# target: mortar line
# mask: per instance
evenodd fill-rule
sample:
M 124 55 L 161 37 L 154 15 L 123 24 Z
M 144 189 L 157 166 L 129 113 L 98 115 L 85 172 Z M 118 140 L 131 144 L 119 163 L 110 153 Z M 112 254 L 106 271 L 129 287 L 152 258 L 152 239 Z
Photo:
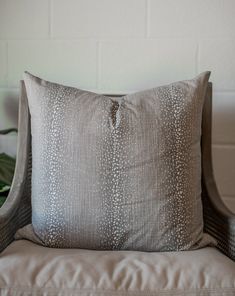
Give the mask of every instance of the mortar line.
M 145 9 L 146 9 L 145 14 L 145 34 L 146 38 L 149 38 L 150 36 L 149 37 L 150 33 L 150 22 L 149 24 L 150 20 L 150 4 L 149 0 L 146 0 Z
M 224 198 L 229 200 L 234 199 L 235 201 L 235 194 L 233 195 L 229 195 L 225 194 L 227 195 L 222 195 L 223 197 Z
M 6 72 L 5 76 L 7 88 L 9 87 L 9 45 L 7 40 L 6 42 L 6 46 L 5 44 L 6 50 Z
M 48 27 L 49 33 L 48 31 L 49 35 L 49 39 L 52 39 L 52 7 L 53 3 L 52 5 L 52 0 L 47 0 L 49 1 L 48 4 L 48 23 L 49 29 Z
M 215 142 L 213 143 L 212 144 L 212 149 L 214 148 L 218 149 L 216 148 L 223 149 L 233 149 L 235 148 L 235 144 L 234 142 L 228 143 L 230 142 L 225 143 L 221 142 L 222 143 L 217 142 L 217 143 Z
M 96 68 L 97 66 L 96 73 L 96 87 L 98 91 L 100 87 L 101 70 L 101 41 L 99 40 L 97 41 L 96 56 L 97 61 L 96 64 Z
M 195 75 L 197 75 L 199 70 L 199 54 L 200 48 L 198 40 L 196 46 L 195 62 L 195 73 L 196 71 Z

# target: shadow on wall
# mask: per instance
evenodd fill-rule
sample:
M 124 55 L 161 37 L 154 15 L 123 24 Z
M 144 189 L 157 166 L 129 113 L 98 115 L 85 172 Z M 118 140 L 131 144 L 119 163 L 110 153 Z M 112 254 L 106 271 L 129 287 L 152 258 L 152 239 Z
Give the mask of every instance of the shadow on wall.
M 15 93 L 8 94 L 10 93 L 4 95 L 1 99 L 0 106 L 0 129 L 4 129 L 8 128 L 17 127 L 18 123 L 18 104 L 19 100 L 18 93 L 15 92 Z M 0 153 L 4 152 L 12 156 L 16 156 L 17 139 L 17 135 L 16 133 L 12 133 L 8 135 L 1 135 L 0 138 Z
M 5 97 L 4 104 L 4 110 L 3 110 L 5 113 L 10 122 L 12 122 L 12 127 L 17 127 L 18 123 L 18 113 L 19 99 L 17 95 L 17 97 L 12 95 L 8 95 Z
M 235 92 L 221 92 L 213 94 L 213 162 L 215 178 L 218 186 L 219 191 L 225 202 L 234 213 L 235 211 L 235 153 Z
M 235 144 L 235 93 L 215 93 L 213 97 L 213 143 L 216 144 L 231 145 Z

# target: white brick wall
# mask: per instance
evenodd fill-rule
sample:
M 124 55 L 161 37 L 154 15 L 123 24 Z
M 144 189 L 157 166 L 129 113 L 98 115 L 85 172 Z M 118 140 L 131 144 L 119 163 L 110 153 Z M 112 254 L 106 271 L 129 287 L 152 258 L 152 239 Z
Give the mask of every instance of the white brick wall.
M 121 93 L 130 92 L 174 81 L 192 77 L 202 71 L 207 70 L 212 70 L 211 79 L 214 85 L 213 124 L 213 157 L 215 172 L 219 190 L 227 204 L 235 210 L 235 29 L 235 0 L 78 0 L 0 0 L 0 128 L 14 126 L 16 122 L 17 100 L 19 80 L 22 76 L 22 72 L 26 70 L 50 80 L 95 91 Z M 15 150 L 15 140 L 14 136 L 9 136 L 7 141 L 0 138 L 0 151 L 5 150 L 13 154 Z
M 52 79 L 58 82 L 77 86 L 78 85 L 83 88 L 96 88 L 96 74 L 97 64 L 96 60 L 97 44 L 96 40 L 84 39 L 79 40 L 64 40 L 66 41 L 50 40 L 23 41 L 21 40 L 8 42 L 8 87 L 17 87 L 22 76 L 23 71 L 27 70 L 33 73 L 37 73 L 37 75 L 45 77 L 45 79 Z
M 195 67 L 195 58 L 197 45 L 194 40 L 188 40 L 185 42 L 184 40 L 160 39 L 142 39 L 135 40 L 132 39 L 111 41 L 102 41 L 100 44 L 100 59 L 99 82 L 98 87 L 105 90 L 127 92 L 147 88 L 185 78 L 194 76 L 196 72 Z
M 52 20 L 51 25 L 53 38 L 63 38 L 67 39 L 72 38 L 78 38 L 82 37 L 89 38 L 95 37 L 100 38 L 111 37 L 144 37 L 145 33 L 145 13 L 146 5 L 145 0 L 120 0 L 116 1 L 112 0 L 71 0 L 67 1 L 63 0 L 52 1 Z

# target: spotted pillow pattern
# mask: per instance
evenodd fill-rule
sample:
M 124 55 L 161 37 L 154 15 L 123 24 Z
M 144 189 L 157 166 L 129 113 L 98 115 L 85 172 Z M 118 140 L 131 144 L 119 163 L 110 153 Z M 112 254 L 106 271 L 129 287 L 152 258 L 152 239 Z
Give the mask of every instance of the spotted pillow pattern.
M 205 72 L 193 79 L 170 84 L 116 98 L 90 92 L 45 81 L 26 72 L 24 76 L 31 116 L 33 168 L 32 175 L 32 228 L 35 236 L 45 245 L 50 247 L 119 250 L 162 251 L 188 250 L 198 248 L 213 242 L 210 236 L 203 233 L 203 224 L 201 194 L 201 165 L 200 144 L 202 108 L 210 72 Z

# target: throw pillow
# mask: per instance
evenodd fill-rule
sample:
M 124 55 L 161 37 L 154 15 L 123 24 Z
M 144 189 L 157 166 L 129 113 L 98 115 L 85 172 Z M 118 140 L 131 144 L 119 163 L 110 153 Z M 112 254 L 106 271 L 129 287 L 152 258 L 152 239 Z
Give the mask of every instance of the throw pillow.
M 195 249 L 213 243 L 212 238 L 203 233 L 203 223 L 201 193 L 201 159 L 200 144 L 202 111 L 205 94 L 210 73 L 205 72 L 193 79 L 170 84 L 116 98 L 53 83 L 38 78 L 26 72 L 24 76 L 31 117 L 33 166 L 32 171 L 32 231 L 23 231 L 33 240 L 33 231 L 39 242 L 48 247 L 100 249 L 113 250 L 171 251 Z

